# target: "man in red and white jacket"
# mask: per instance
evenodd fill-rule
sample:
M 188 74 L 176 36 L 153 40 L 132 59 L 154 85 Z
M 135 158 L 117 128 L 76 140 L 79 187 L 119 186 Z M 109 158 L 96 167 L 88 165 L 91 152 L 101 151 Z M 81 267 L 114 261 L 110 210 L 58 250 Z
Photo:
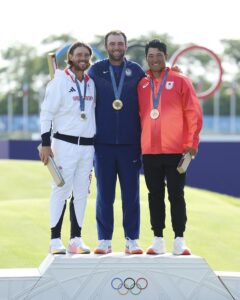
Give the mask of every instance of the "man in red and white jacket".
M 172 225 L 175 236 L 173 247 L 173 254 L 180 255 L 186 255 L 190 254 L 190 249 L 186 246 L 183 236 L 187 219 L 184 195 L 185 174 L 178 174 L 177 167 L 183 153 L 189 153 L 193 157 L 196 155 L 199 142 L 199 135 L 202 125 L 202 112 L 195 92 L 191 82 L 186 76 L 181 73 L 172 70 L 166 67 L 167 51 L 167 46 L 158 40 L 152 40 L 146 45 L 145 50 L 146 57 L 150 70 L 147 71 L 148 76 L 144 78 L 139 82 L 138 87 L 139 107 L 142 131 L 141 136 L 141 145 L 143 157 L 144 173 L 147 187 L 149 191 L 149 203 L 151 223 L 152 229 L 155 237 L 152 246 L 148 248 L 147 254 L 161 254 L 166 252 L 165 243 L 163 237 L 163 230 L 165 227 L 165 181 L 166 181 L 171 209 L 171 215 Z
M 86 44 L 80 42 L 76 42 L 69 48 L 67 56 L 68 66 L 65 70 L 57 70 L 53 79 L 47 86 L 45 97 L 41 107 L 41 113 L 40 118 L 41 126 L 42 148 L 40 155 L 42 162 L 47 165 L 48 156 L 53 156 L 57 165 L 61 170 L 65 183 L 63 186 L 59 187 L 53 183 L 50 201 L 50 222 L 51 230 L 50 253 L 55 254 L 65 254 L 66 250 L 61 240 L 61 231 L 64 213 L 66 206 L 66 200 L 72 194 L 70 206 L 71 236 L 67 252 L 80 254 L 83 253 L 89 253 L 90 249 L 85 245 L 81 237 L 81 232 L 89 188 L 91 171 L 93 166 L 94 148 L 94 137 L 96 132 L 95 111 L 95 86 L 93 80 L 84 72 L 90 65 L 90 60 L 92 53 L 92 49 Z M 50 138 L 51 126 L 53 127 L 53 139 L 51 144 Z

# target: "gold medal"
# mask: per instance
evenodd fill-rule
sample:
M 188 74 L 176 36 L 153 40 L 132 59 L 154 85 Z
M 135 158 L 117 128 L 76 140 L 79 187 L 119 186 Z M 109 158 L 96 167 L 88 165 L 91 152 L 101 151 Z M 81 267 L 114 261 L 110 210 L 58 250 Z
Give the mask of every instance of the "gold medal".
M 86 112 L 85 111 L 81 111 L 80 116 L 81 120 L 86 120 L 87 119 Z
M 117 99 L 113 101 L 112 105 L 115 110 L 121 110 L 123 106 L 123 102 L 121 100 Z
M 158 109 L 152 109 L 150 113 L 150 117 L 153 119 L 157 119 L 159 117 L 159 113 Z

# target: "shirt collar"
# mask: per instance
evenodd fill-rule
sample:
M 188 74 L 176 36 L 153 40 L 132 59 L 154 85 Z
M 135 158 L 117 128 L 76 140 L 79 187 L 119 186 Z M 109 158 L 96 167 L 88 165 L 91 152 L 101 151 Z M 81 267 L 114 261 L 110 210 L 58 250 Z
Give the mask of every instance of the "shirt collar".
M 75 82 L 75 78 L 76 76 L 75 75 L 70 68 L 67 68 L 64 70 L 66 75 L 71 78 L 72 81 Z M 84 79 L 87 81 L 91 78 L 86 74 L 84 72 Z

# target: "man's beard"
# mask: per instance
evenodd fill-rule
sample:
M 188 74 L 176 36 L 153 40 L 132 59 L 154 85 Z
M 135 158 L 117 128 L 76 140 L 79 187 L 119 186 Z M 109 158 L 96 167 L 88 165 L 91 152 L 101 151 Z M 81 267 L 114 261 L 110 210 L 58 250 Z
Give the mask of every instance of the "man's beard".
M 123 53 L 122 53 L 119 55 L 117 57 L 110 53 L 108 53 L 109 57 L 109 59 L 111 59 L 113 61 L 118 62 L 123 60 L 125 53 L 124 51 Z
M 80 62 L 72 62 L 72 67 L 73 67 L 75 71 L 85 71 L 88 67 L 89 65 L 87 61 L 80 61 L 85 63 L 85 66 L 79 65 Z

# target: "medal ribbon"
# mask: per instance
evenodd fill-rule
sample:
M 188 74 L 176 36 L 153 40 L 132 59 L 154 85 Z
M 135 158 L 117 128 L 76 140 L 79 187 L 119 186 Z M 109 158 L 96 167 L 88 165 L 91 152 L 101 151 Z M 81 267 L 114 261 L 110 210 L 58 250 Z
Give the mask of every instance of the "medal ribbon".
M 115 99 L 120 99 L 120 97 L 122 90 L 125 77 L 126 73 L 125 75 L 126 67 L 126 63 L 124 60 L 124 62 L 123 71 L 122 69 L 119 85 L 117 89 L 117 86 L 114 74 L 113 69 L 111 65 L 109 65 L 110 74 L 111 76 L 111 80 L 114 92 Z
M 154 91 L 154 83 L 152 79 L 150 79 L 150 81 L 152 92 L 152 100 L 154 109 L 157 109 L 159 104 L 160 98 L 161 93 L 164 85 L 166 81 L 169 70 L 170 69 L 166 69 L 164 76 L 162 80 L 156 96 L 155 98 Z
M 82 96 L 80 87 L 78 81 L 77 77 L 75 77 L 75 80 L 79 96 L 80 100 L 80 110 L 82 113 L 85 109 L 85 99 L 87 86 L 87 82 L 84 78 L 84 95 Z

